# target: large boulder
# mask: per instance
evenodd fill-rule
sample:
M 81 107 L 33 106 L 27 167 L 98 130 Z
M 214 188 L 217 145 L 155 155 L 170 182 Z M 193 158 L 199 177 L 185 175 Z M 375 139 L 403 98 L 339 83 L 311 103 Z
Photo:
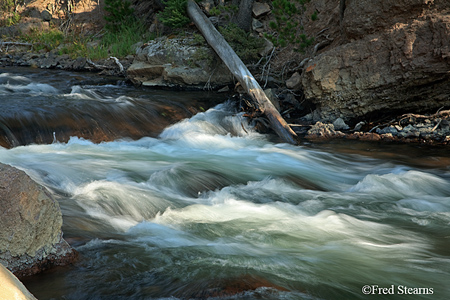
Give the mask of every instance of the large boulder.
M 58 203 L 44 187 L 37 184 L 24 172 L 8 165 L 0 164 L 0 263 L 13 272 L 16 276 L 21 277 L 31 275 L 58 265 L 64 265 L 72 262 L 76 257 L 76 253 L 63 238 L 61 229 L 62 223 L 62 216 Z
M 202 88 L 206 85 L 213 87 L 220 87 L 228 84 L 233 83 L 233 76 L 210 48 L 199 44 L 192 38 L 173 38 L 163 37 L 151 41 L 137 48 L 134 63 L 127 69 L 127 77 L 134 83 L 138 85 L 151 86 L 177 86 L 197 88 Z
M 16 277 L 7 269 L 1 264 L 0 265 L 0 299 L 28 300 L 37 300 Z
M 312 36 L 322 28 L 329 28 L 326 33 L 328 39 L 333 39 L 333 43 L 322 50 L 306 64 L 302 76 L 302 84 L 306 98 L 316 104 L 317 110 L 316 115 L 324 119 L 347 118 L 355 118 L 377 113 L 394 112 L 400 110 L 417 112 L 435 110 L 441 107 L 450 105 L 450 33 L 450 2 L 445 0 L 344 0 L 340 1 L 318 0 L 309 2 L 308 12 L 320 11 L 318 20 L 305 27 Z

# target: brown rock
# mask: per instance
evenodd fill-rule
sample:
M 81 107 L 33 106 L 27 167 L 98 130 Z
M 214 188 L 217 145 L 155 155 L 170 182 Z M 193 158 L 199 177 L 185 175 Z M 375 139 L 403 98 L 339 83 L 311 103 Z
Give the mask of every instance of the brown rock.
M 338 3 L 327 0 L 311 1 L 310 7 L 321 7 L 318 21 L 305 26 L 309 36 L 314 36 L 320 28 L 331 28 L 325 32 L 334 42 L 322 50 L 305 65 L 305 70 L 302 75 L 302 83 L 306 98 L 313 102 L 322 118 L 331 119 L 341 116 L 345 119 L 349 117 L 359 117 L 376 112 L 384 113 L 388 110 L 405 110 L 419 112 L 423 110 L 437 109 L 450 104 L 450 19 L 450 1 L 414 0 L 345 0 L 345 10 L 339 10 Z
M 7 165 L 0 164 L 0 229 L 0 262 L 17 276 L 21 277 L 34 274 L 57 265 L 64 265 L 72 262 L 76 258 L 76 253 L 61 236 L 62 217 L 59 205 L 45 188 L 37 184 L 24 172 Z

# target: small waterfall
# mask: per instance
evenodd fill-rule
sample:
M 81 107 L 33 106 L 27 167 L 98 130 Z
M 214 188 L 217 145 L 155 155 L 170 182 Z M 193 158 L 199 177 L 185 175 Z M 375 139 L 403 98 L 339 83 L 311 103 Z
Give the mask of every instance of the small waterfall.
M 0 104 L 3 108 L 0 112 L 0 146 L 8 148 L 35 143 L 40 144 L 52 143 L 55 139 L 62 142 L 67 142 L 71 136 L 81 137 L 95 142 L 110 141 L 121 138 L 137 139 L 146 136 L 156 137 L 164 128 L 182 119 L 190 117 L 199 111 L 224 100 L 223 97 L 215 95 L 209 97 L 204 93 L 187 92 L 181 97 L 175 94 L 171 98 L 169 92 L 155 91 L 150 94 L 143 90 L 133 92 L 131 96 L 122 96 L 135 88 L 119 83 L 105 83 L 95 84 L 95 79 L 85 75 L 85 85 L 73 85 L 68 87 L 57 78 L 58 74 L 54 74 L 44 82 L 34 82 L 40 78 L 22 76 L 5 72 L 0 75 Z

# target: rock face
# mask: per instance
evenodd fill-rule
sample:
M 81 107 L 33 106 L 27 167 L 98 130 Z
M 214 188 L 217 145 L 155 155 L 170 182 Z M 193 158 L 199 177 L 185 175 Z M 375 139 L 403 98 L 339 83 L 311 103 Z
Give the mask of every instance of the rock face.
M 192 38 L 176 39 L 172 39 L 164 37 L 149 42 L 136 49 L 136 57 L 133 63 L 127 71 L 128 78 L 135 84 L 149 86 L 186 86 L 196 88 L 202 88 L 206 85 L 213 87 L 220 87 L 232 83 L 233 79 L 232 75 L 224 65 L 217 62 L 218 58 L 211 49 L 204 46 L 198 46 Z
M 321 118 L 331 120 L 341 117 L 345 119 L 390 111 L 401 110 L 407 112 L 417 112 L 435 110 L 450 103 L 450 2 L 446 0 L 316 0 L 309 3 L 307 14 L 316 10 L 320 11 L 317 21 L 305 27 L 311 37 L 317 35 L 320 29 L 329 28 L 325 32 L 333 42 L 322 50 L 306 64 L 302 76 L 302 83 L 305 96 L 316 105 L 318 114 Z
M 18 277 L 28 276 L 50 268 L 56 265 L 62 265 L 70 263 L 75 259 L 76 253 L 63 238 L 61 229 L 62 223 L 62 217 L 59 205 L 51 196 L 46 189 L 36 183 L 22 171 L 7 165 L 0 164 L 0 263 L 10 270 Z

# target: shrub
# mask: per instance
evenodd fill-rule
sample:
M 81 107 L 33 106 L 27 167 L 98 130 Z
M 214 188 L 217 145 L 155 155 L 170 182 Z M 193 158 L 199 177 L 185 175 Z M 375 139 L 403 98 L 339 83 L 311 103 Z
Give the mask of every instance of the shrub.
M 259 52 L 264 45 L 264 40 L 253 36 L 249 33 L 246 32 L 235 24 L 231 22 L 228 26 L 219 28 L 219 31 L 230 45 L 239 57 L 245 62 L 250 62 L 259 59 Z
M 298 50 L 302 52 L 314 42 L 314 38 L 308 38 L 303 32 L 303 27 L 300 26 L 299 22 L 295 20 L 304 10 L 304 6 L 309 0 L 284 0 L 273 0 L 272 2 L 273 8 L 272 13 L 275 17 L 275 21 L 270 21 L 269 26 L 275 33 L 273 34 L 265 34 L 265 37 L 269 39 L 276 46 L 284 47 L 290 44 L 296 45 Z M 317 11 L 311 17 L 312 21 L 317 19 Z
M 163 24 L 173 28 L 181 28 L 187 25 L 190 21 L 189 17 L 187 17 L 186 9 L 187 7 L 187 0 L 162 0 L 165 7 L 157 16 L 158 18 Z
M 135 20 L 133 13 L 133 9 L 130 7 L 131 3 L 126 0 L 105 0 L 105 9 L 108 13 L 108 15 L 104 17 L 107 22 L 106 29 L 112 32 L 117 31 L 124 25 L 128 25 L 132 24 Z

